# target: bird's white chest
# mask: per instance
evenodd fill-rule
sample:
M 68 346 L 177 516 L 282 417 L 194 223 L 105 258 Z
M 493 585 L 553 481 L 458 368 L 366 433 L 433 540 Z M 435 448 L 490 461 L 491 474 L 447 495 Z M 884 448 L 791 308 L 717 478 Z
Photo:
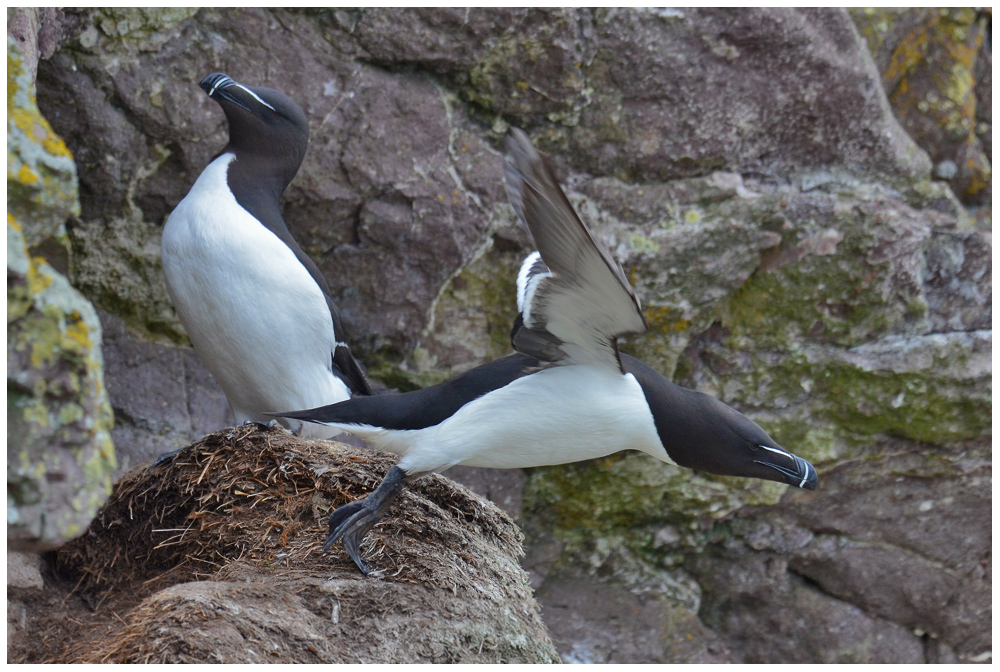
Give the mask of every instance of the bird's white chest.
M 162 238 L 162 258 L 164 273 L 171 299 L 200 357 L 223 388 L 238 420 L 267 420 L 259 413 L 333 403 L 348 397 L 344 384 L 331 373 L 331 359 L 335 341 L 331 316 L 322 291 L 289 247 L 238 204 L 228 187 L 226 176 L 233 154 L 225 154 L 211 163 L 168 219 Z
M 431 428 L 406 432 L 384 432 L 378 441 L 385 448 L 403 456 L 399 466 L 417 471 L 444 469 L 455 464 L 496 468 L 518 468 L 568 463 L 605 456 L 626 449 L 640 450 L 666 461 L 670 461 L 659 440 L 651 413 L 640 386 L 634 377 L 598 367 L 571 365 L 558 367 L 524 377 L 467 404 L 447 420 Z

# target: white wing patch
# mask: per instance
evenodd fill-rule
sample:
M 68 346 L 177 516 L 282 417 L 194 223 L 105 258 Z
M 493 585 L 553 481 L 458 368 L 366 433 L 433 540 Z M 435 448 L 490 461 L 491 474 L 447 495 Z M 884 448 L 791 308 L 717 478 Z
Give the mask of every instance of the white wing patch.
M 522 264 L 517 279 L 517 305 L 525 324 L 528 328 L 535 326 L 532 317 L 532 309 L 535 293 L 540 284 L 547 278 L 551 278 L 552 274 L 542 260 L 540 253 L 536 251 L 527 257 Z

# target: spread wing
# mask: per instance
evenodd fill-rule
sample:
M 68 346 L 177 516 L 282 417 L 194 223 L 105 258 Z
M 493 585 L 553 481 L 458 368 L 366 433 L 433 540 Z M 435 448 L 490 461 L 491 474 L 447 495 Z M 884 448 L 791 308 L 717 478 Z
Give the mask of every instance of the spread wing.
M 508 135 L 505 174 L 509 200 L 534 239 L 538 250 L 525 260 L 518 275 L 518 306 L 520 312 L 512 333 L 512 342 L 516 350 L 551 362 L 605 362 L 619 368 L 616 339 L 624 334 L 644 332 L 648 327 L 637 298 L 620 265 L 594 237 L 579 218 L 555 179 L 544 157 L 535 149 L 522 131 L 512 128 Z

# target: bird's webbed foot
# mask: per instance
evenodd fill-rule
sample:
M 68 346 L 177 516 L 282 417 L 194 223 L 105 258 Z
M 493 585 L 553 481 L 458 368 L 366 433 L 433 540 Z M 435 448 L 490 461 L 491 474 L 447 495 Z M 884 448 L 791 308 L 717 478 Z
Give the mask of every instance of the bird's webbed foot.
M 329 550 L 333 544 L 342 539 L 344 548 L 363 574 L 367 575 L 369 571 L 360 557 L 360 544 L 367 533 L 381 518 L 402 489 L 408 477 L 405 471 L 397 466 L 393 466 L 377 489 L 365 498 L 353 501 L 336 509 L 330 517 L 329 526 L 329 535 L 323 547 L 324 552 Z

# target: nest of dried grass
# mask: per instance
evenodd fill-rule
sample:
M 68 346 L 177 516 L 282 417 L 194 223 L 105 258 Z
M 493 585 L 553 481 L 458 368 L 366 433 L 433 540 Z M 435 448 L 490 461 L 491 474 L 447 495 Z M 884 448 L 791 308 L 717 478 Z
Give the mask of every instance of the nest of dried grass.
M 138 580 L 162 585 L 215 578 L 219 570 L 236 561 L 267 568 L 275 575 L 320 572 L 357 576 L 358 570 L 339 544 L 326 555 L 320 550 L 327 533 L 327 519 L 334 508 L 371 493 L 397 459 L 393 456 L 330 442 L 301 440 L 278 428 L 263 431 L 251 425 L 215 433 L 188 447 L 166 465 L 136 469 L 117 484 L 111 498 L 84 536 L 60 549 L 57 556 L 58 567 L 79 576 L 80 588 L 105 590 Z M 468 551 L 471 536 L 490 540 L 506 553 L 521 554 L 522 534 L 501 510 L 460 486 L 435 474 L 408 486 L 363 543 L 365 562 L 388 580 L 431 584 L 454 590 L 456 578 L 481 565 L 484 559 Z
M 362 544 L 363 558 L 377 576 L 363 577 L 341 547 L 322 553 L 329 514 L 334 508 L 372 492 L 396 460 L 392 456 L 340 444 L 299 439 L 282 430 L 246 426 L 217 432 L 188 447 L 165 466 L 136 469 L 119 482 L 106 506 L 85 535 L 59 550 L 54 558 L 59 575 L 76 584 L 72 591 L 93 606 L 95 626 L 66 633 L 67 649 L 47 660 L 55 662 L 540 662 L 557 659 L 518 561 L 521 551 L 521 533 L 503 511 L 449 480 L 433 474 L 407 487 Z

